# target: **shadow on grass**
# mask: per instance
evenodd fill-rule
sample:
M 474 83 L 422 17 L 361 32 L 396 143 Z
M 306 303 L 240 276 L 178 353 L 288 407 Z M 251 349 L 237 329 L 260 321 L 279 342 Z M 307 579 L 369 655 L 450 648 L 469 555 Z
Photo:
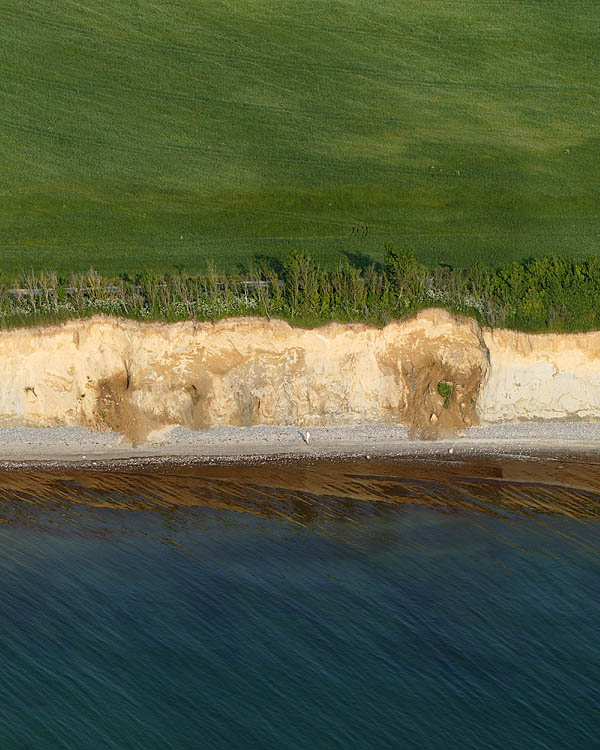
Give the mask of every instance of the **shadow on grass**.
M 344 250 L 342 252 L 352 266 L 362 271 L 364 271 L 372 265 L 377 272 L 383 272 L 383 265 L 382 263 L 363 253 Z

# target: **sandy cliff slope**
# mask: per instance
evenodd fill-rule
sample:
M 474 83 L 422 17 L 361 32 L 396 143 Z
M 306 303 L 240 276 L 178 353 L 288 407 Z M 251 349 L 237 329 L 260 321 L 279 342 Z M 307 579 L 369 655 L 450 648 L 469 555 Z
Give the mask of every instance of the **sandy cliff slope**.
M 311 330 L 295 328 L 282 321 L 247 318 L 208 323 L 149 324 L 104 317 L 73 321 L 57 327 L 0 332 L 0 423 L 6 425 L 82 425 L 100 429 L 111 427 L 135 442 L 143 441 L 151 431 L 174 425 L 198 428 L 220 425 L 346 425 L 383 422 L 409 425 L 414 435 L 431 437 L 477 423 L 528 419 L 600 416 L 600 333 L 575 336 L 532 336 L 504 331 L 484 331 L 472 320 L 457 318 L 442 310 L 428 310 L 407 321 L 390 323 L 382 329 L 360 324 L 332 324 Z M 437 390 L 440 380 L 450 384 L 453 392 L 447 406 Z
M 574 334 L 527 334 L 504 330 L 484 330 L 483 337 L 491 359 L 487 379 L 481 390 L 477 406 L 481 420 L 486 423 L 531 420 L 600 418 L 600 333 Z

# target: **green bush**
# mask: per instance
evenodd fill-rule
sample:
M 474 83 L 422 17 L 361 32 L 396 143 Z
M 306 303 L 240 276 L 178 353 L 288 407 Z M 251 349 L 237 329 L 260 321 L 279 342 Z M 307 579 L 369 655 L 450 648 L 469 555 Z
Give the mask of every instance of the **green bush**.
M 447 409 L 450 405 L 452 392 L 452 388 L 451 384 L 445 381 L 439 381 L 437 386 L 437 390 L 440 396 L 442 396 L 444 400 L 443 406 Z
M 346 259 L 332 270 L 325 270 L 305 250 L 295 250 L 280 266 L 261 258 L 258 269 L 236 274 L 222 274 L 210 260 L 204 274 L 190 275 L 182 268 L 172 273 L 146 272 L 110 280 L 93 271 L 62 277 L 50 271 L 37 275 L 30 271 L 15 279 L 0 278 L 0 326 L 28 325 L 102 313 L 148 320 L 212 320 L 229 316 L 246 315 L 277 316 L 305 326 L 332 321 L 364 321 L 380 325 L 429 306 L 442 307 L 460 314 L 475 316 L 483 325 L 531 331 L 575 332 L 600 329 L 600 262 L 594 257 L 582 261 L 551 256 L 493 267 L 475 265 L 468 270 L 439 266 L 431 271 L 417 261 L 411 250 L 387 248 L 384 268 L 367 265 L 356 266 Z

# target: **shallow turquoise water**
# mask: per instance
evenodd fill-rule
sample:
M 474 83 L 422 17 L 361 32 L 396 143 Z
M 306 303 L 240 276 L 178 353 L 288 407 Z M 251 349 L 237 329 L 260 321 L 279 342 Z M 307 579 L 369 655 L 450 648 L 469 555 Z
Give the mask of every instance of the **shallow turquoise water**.
M 481 510 L 372 503 L 304 497 L 313 514 L 263 517 L 229 509 L 198 507 L 146 510 L 86 506 L 74 510 L 52 501 L 36 504 L 23 494 L 4 501 L 0 538 L 0 748 L 28 748 L 588 748 L 597 746 L 600 727 L 600 522 L 596 516 L 573 518 L 554 513 L 509 511 L 497 505 L 497 486 L 488 489 L 489 505 Z M 598 498 L 588 492 L 583 500 L 597 508 Z M 345 518 L 330 509 L 346 507 Z

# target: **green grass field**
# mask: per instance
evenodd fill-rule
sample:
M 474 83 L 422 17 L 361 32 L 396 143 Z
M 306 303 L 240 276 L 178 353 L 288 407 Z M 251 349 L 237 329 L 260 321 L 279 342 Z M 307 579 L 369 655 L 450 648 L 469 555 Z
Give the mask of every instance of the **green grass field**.
M 327 266 L 344 254 L 382 259 L 385 243 L 413 248 L 421 262 L 468 265 L 476 259 L 492 263 L 552 253 L 576 256 L 600 254 L 600 69 L 597 0 L 377 0 L 80 0 L 3 0 L 0 12 L 0 271 L 47 267 L 63 271 L 90 268 L 112 274 L 151 268 L 200 270 L 211 256 L 224 271 L 251 262 L 255 255 L 284 256 L 291 248 L 304 248 Z

